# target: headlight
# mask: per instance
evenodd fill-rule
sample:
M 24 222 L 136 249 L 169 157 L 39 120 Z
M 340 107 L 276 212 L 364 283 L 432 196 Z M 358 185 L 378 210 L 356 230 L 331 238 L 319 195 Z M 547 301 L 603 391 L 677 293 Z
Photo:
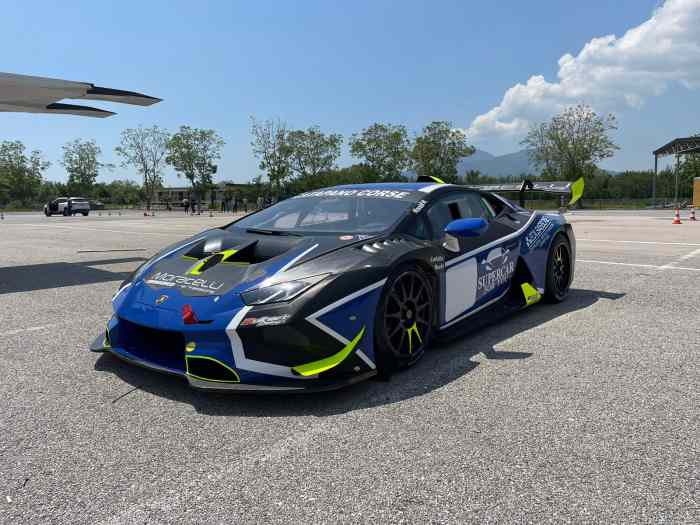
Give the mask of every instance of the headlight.
M 329 274 L 323 274 L 298 280 L 281 283 L 261 288 L 255 289 L 241 293 L 241 297 L 246 305 L 255 305 L 273 303 L 288 301 L 293 299 L 319 282 L 326 278 Z

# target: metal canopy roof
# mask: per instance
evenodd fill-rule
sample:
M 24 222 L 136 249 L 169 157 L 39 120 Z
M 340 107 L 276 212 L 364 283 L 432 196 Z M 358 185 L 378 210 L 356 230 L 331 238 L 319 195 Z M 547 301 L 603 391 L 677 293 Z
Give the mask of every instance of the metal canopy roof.
M 0 112 L 17 112 L 76 115 L 102 118 L 112 116 L 113 112 L 87 106 L 61 103 L 63 99 L 79 99 L 112 102 L 144 106 L 149 106 L 161 101 L 161 99 L 134 92 L 96 86 L 92 83 L 68 81 L 64 80 L 13 74 L 0 72 Z
M 685 138 L 677 138 L 652 152 L 656 156 L 662 156 L 682 154 L 695 153 L 700 152 L 700 137 L 689 137 Z

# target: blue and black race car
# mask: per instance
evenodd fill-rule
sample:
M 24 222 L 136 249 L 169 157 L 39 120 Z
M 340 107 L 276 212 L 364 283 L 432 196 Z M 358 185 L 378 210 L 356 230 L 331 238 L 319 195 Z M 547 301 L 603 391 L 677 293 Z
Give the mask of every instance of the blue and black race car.
M 432 182 L 343 185 L 305 193 L 168 247 L 138 268 L 119 288 L 112 300 L 114 313 L 106 329 L 90 347 L 95 352 L 109 352 L 129 362 L 185 378 L 192 387 L 216 390 L 302 391 L 332 389 L 414 364 L 421 358 L 435 336 L 455 326 L 472 322 L 475 316 L 488 315 L 492 307 L 525 308 L 543 298 L 556 303 L 566 298 L 574 271 L 575 241 L 572 229 L 562 214 L 531 212 L 491 191 Z M 531 189 L 581 195 L 580 184 L 555 184 Z M 511 191 L 516 188 L 498 187 L 496 191 Z

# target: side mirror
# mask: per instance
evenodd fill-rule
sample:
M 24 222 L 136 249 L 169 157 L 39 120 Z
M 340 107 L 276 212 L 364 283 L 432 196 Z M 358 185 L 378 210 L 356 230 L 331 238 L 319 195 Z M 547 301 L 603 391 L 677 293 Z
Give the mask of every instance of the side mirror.
M 488 224 L 484 218 L 465 218 L 463 219 L 458 219 L 451 222 L 446 226 L 444 232 L 452 236 L 459 237 L 476 237 L 484 233 L 488 227 Z

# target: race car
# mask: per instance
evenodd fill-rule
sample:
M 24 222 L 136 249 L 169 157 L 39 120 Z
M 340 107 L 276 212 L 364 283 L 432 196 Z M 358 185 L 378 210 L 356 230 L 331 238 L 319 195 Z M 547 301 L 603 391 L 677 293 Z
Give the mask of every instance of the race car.
M 575 237 L 563 214 L 532 212 L 493 192 L 421 179 L 417 182 L 346 185 L 306 192 L 168 247 L 143 264 L 120 285 L 112 300 L 114 314 L 90 350 L 109 353 L 134 364 L 185 378 L 192 387 L 213 390 L 252 390 L 290 392 L 333 389 L 417 363 L 436 336 L 490 314 L 498 304 L 514 310 L 531 306 L 543 298 L 556 303 L 566 298 L 574 273 Z M 583 186 L 567 183 L 546 191 L 571 193 L 574 201 Z

